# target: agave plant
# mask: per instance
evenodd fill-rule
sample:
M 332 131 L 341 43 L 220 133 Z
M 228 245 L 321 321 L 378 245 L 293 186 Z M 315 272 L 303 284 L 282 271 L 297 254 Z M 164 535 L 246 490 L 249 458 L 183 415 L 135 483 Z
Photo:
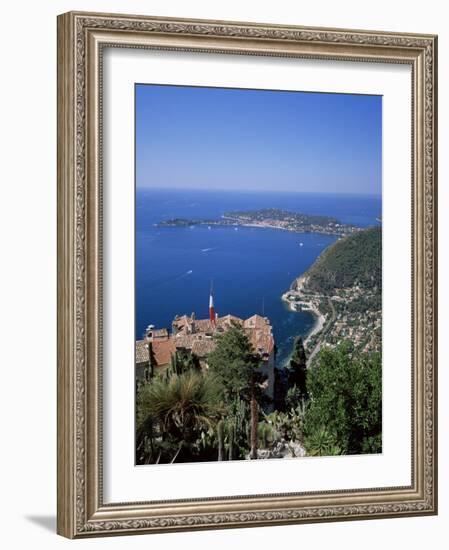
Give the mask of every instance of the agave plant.
M 138 400 L 138 430 L 148 422 L 148 418 L 158 425 L 159 435 L 162 441 L 177 441 L 177 449 L 171 458 L 171 462 L 175 461 L 183 447 L 187 449 L 201 437 L 201 431 L 207 431 L 213 427 L 224 411 L 223 407 L 220 401 L 220 387 L 215 377 L 209 374 L 205 375 L 197 371 L 189 370 L 181 374 L 174 374 L 168 378 L 154 378 L 152 383 L 144 386 L 139 393 Z
M 335 435 L 322 426 L 317 430 L 315 431 L 306 438 L 305 445 L 307 452 L 310 456 L 329 456 L 340 455 L 342 452 L 337 443 Z

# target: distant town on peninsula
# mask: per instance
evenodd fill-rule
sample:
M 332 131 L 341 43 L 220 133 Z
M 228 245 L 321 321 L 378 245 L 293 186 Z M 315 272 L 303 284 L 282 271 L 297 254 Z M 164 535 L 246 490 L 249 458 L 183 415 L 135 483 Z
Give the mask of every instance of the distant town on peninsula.
M 215 219 L 196 219 L 174 218 L 162 221 L 157 224 L 160 227 L 179 227 L 201 225 L 211 226 L 215 225 L 239 227 L 238 226 L 281 229 L 294 232 L 303 233 L 319 233 L 329 235 L 344 236 L 360 230 L 358 227 L 341 223 L 335 218 L 327 216 L 310 215 L 274 208 L 263 208 L 265 209 L 242 211 L 234 211 L 225 213 L 221 218 Z

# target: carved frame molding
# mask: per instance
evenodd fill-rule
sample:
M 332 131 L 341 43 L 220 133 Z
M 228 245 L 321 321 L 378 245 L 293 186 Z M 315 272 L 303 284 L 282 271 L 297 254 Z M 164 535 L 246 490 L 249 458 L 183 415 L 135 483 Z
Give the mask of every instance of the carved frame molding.
M 58 17 L 58 533 L 71 538 L 112 534 L 269 525 L 292 523 L 433 514 L 437 512 L 436 370 L 437 335 L 436 132 L 436 68 L 437 36 L 209 21 L 71 12 Z M 413 250 L 413 312 L 412 462 L 413 478 L 411 487 L 382 488 L 313 493 L 227 497 L 198 500 L 137 503 L 102 504 L 102 437 L 101 384 L 102 362 L 101 342 L 102 326 L 102 186 L 101 129 L 102 52 L 104 47 L 128 47 L 229 54 L 281 56 L 366 62 L 406 63 L 412 66 Z

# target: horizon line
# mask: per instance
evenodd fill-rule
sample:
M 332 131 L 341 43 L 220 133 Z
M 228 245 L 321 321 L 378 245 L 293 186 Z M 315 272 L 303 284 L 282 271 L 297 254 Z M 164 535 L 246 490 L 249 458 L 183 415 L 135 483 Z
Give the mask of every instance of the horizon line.
M 223 188 L 222 187 L 213 189 L 209 188 L 206 189 L 201 187 L 162 187 L 158 186 L 154 187 L 150 186 L 135 185 L 136 191 L 150 190 L 155 191 L 199 191 L 207 193 L 211 193 L 219 191 L 222 192 L 249 193 L 257 193 L 264 194 L 268 193 L 291 194 L 329 195 L 342 195 L 353 196 L 376 197 L 382 198 L 382 193 L 362 193 L 342 191 L 343 192 L 312 191 L 304 191 L 281 189 L 272 190 L 260 189 Z

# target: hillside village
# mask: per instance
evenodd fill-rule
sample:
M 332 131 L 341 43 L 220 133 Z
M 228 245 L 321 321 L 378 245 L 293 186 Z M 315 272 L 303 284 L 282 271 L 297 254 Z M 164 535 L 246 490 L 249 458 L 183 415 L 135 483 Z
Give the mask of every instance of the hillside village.
M 149 361 L 153 361 L 153 367 L 160 373 L 164 372 L 176 358 L 177 354 L 182 356 L 189 355 L 203 371 L 209 370 L 208 357 L 215 349 L 217 345 L 217 337 L 233 326 L 241 327 L 261 361 L 261 371 L 266 377 L 265 391 L 269 397 L 273 398 L 274 386 L 275 347 L 272 328 L 268 319 L 256 314 L 244 320 L 231 314 L 219 317 L 213 306 L 213 296 L 210 295 L 209 318 L 203 319 L 197 319 L 195 314 L 178 316 L 173 319 L 171 332 L 166 328 L 157 329 L 151 325 L 148 327 L 144 338 L 136 342 L 136 376 L 138 381 L 145 378 L 148 367 Z

